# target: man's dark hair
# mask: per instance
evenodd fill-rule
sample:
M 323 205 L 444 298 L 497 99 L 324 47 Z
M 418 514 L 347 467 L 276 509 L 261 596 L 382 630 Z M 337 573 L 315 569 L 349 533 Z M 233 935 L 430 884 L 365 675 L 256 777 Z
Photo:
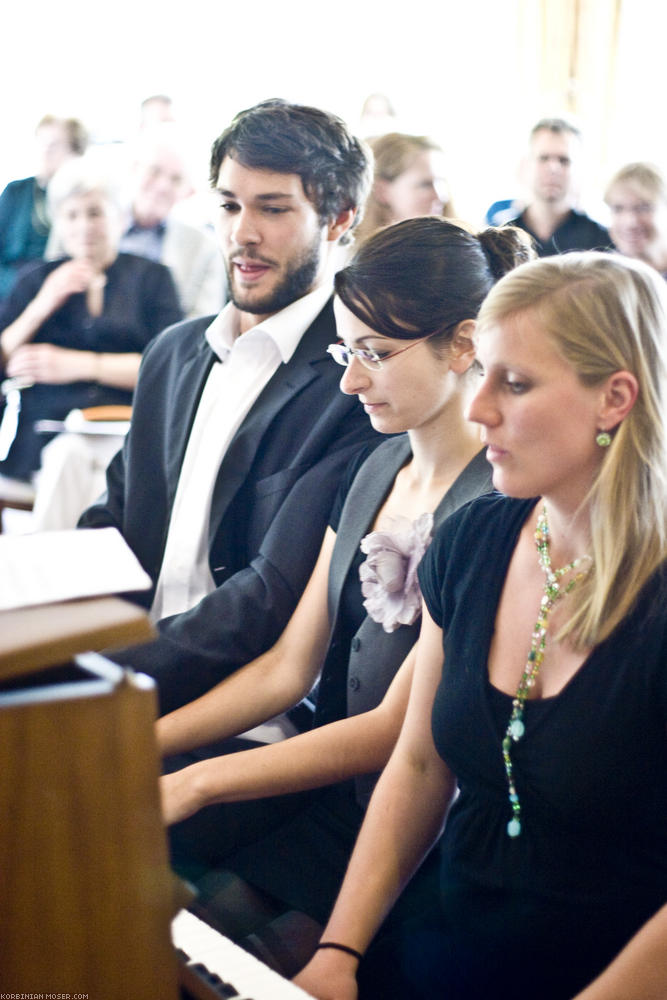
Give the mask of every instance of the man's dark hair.
M 269 99 L 237 114 L 232 122 L 213 144 L 210 163 L 210 180 L 213 187 L 217 185 L 220 168 L 225 157 L 230 156 L 245 167 L 299 175 L 306 195 L 313 205 L 322 223 L 328 222 L 349 208 L 357 208 L 352 228 L 359 222 L 372 179 L 370 157 L 362 143 L 351 134 L 343 121 L 334 115 L 316 108 L 292 104 L 278 99 Z M 346 232 L 340 242 L 345 243 Z
M 581 133 L 578 127 L 571 122 L 563 118 L 548 117 L 540 119 L 531 129 L 530 134 L 531 139 L 540 131 L 549 131 L 556 134 L 560 134 L 567 133 L 581 139 Z

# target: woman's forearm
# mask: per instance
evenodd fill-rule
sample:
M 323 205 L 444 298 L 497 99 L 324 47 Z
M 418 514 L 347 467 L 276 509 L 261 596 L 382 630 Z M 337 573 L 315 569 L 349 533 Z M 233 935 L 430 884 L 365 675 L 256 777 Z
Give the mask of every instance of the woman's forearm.
M 167 824 L 182 820 L 205 806 L 221 802 L 236 802 L 304 791 L 338 782 L 363 773 L 381 770 L 387 762 L 401 722 L 393 726 L 387 718 L 374 717 L 372 712 L 307 732 L 276 743 L 197 762 L 179 771 L 161 778 L 163 816 Z
M 455 778 L 436 751 L 430 732 L 430 720 L 433 700 L 442 670 L 442 633 L 426 614 L 417 646 L 414 675 L 408 708 L 398 742 L 374 792 L 339 895 L 324 933 L 323 940 L 333 940 L 363 953 L 395 900 L 439 834 L 455 789 Z
M 142 355 L 138 353 L 111 353 L 81 352 L 91 354 L 91 375 L 90 380 L 106 385 L 127 389 L 135 389 Z
M 454 789 L 454 779 L 441 761 L 433 770 L 415 769 L 408 760 L 392 761 L 379 780 L 361 832 L 338 898 L 322 939 L 341 942 L 363 953 L 404 887 L 440 833 Z
M 50 343 L 30 343 L 17 347 L 7 363 L 7 374 L 36 383 L 61 384 L 83 381 L 94 382 L 130 390 L 136 385 L 141 356 L 137 353 L 105 353 L 61 347 Z
M 58 266 L 46 276 L 36 295 L 28 304 L 23 311 L 0 335 L 0 347 L 4 360 L 9 359 L 16 350 L 29 341 L 50 316 L 74 293 L 84 291 L 88 286 L 93 275 L 93 271 L 88 261 L 78 260 L 69 260 Z
M 196 763 L 162 779 L 163 811 L 166 823 L 175 822 L 210 804 L 245 800 L 304 791 L 342 781 L 366 773 L 380 771 L 387 763 L 399 732 L 407 703 L 412 663 L 408 657 L 384 702 L 372 711 L 338 721 L 273 744 Z
M 230 738 L 253 728 L 294 706 L 307 694 L 316 678 L 318 664 L 314 663 L 312 672 L 306 678 L 302 672 L 296 673 L 281 669 L 279 653 L 272 651 L 236 671 L 215 687 L 199 698 L 158 719 L 156 723 L 156 734 L 161 756 L 168 756 Z
M 56 347 L 52 345 L 35 345 L 35 349 L 50 347 L 52 355 L 51 363 L 54 367 L 58 365 L 64 381 L 89 381 L 118 388 L 132 390 L 136 385 L 142 355 L 136 352 L 118 353 L 109 353 Z M 54 371 L 54 376 L 57 377 L 58 371 Z
M 667 905 L 665 905 L 639 931 L 600 976 L 573 1000 L 663 1000 L 667 995 Z
M 201 697 L 158 720 L 156 727 L 158 746 L 163 757 L 238 735 L 290 708 L 309 692 L 318 674 L 326 651 L 329 633 L 327 602 L 328 570 L 335 540 L 335 533 L 328 528 L 317 562 L 303 595 L 282 636 L 272 648 L 252 662 L 238 669 Z
M 400 759 L 397 747 L 374 792 L 342 886 L 330 918 L 321 936 L 321 942 L 335 942 L 363 955 L 386 915 L 440 831 L 454 790 L 454 778 L 443 765 L 432 771 L 413 767 L 408 758 Z M 318 951 L 294 981 L 314 997 L 330 1000 L 357 996 L 353 985 L 358 961 L 346 952 L 336 949 L 323 949 Z
M 0 346 L 3 362 L 8 360 L 17 348 L 31 340 L 34 335 L 48 318 L 50 313 L 43 308 L 38 298 L 35 298 L 12 323 L 5 328 L 0 335 Z

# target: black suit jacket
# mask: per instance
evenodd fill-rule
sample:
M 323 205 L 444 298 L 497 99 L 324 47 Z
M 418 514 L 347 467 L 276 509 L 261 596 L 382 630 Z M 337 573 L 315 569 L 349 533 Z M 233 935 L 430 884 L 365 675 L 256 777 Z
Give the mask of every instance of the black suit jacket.
M 152 675 L 158 683 L 161 712 L 167 712 L 197 696 L 271 646 L 284 628 L 304 588 L 318 554 L 339 478 L 347 462 L 363 444 L 380 442 L 356 398 L 345 396 L 339 388 L 340 371 L 324 351 L 337 335 L 330 301 L 305 333 L 290 362 L 280 365 L 231 441 L 215 482 L 209 530 L 209 564 L 217 588 L 190 611 L 160 621 L 157 640 L 110 655 L 119 662 Z M 162 333 L 145 351 L 135 394 L 131 427 L 124 447 L 107 469 L 107 493 L 81 517 L 80 526 L 117 526 L 153 581 L 153 590 L 132 597 L 149 607 L 162 563 L 169 521 L 185 449 L 203 387 L 215 357 L 203 334 L 213 317 L 206 317 L 175 325 Z

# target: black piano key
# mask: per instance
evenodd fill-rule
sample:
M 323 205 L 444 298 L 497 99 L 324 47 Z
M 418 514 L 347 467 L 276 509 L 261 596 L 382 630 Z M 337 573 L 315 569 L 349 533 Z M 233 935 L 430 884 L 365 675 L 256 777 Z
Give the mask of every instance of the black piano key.
M 179 964 L 180 982 L 180 994 L 181 1000 L 253 1000 L 249 997 L 242 996 L 232 984 L 224 981 L 216 973 L 212 972 L 201 962 L 191 963 L 188 955 L 177 948 L 177 954 L 180 960 Z

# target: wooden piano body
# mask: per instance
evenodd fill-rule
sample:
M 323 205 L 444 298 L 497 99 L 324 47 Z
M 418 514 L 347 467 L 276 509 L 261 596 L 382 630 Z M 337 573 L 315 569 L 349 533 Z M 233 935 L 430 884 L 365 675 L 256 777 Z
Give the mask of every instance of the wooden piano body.
M 91 1000 L 219 1000 L 220 995 L 250 995 L 256 1000 L 299 1000 L 308 996 L 183 909 L 182 886 L 170 871 L 158 792 L 159 760 L 154 735 L 156 704 L 154 683 L 146 676 L 123 670 L 101 655 L 86 651 L 148 639 L 153 633 L 144 612 L 112 597 L 0 613 L 0 993 L 87 998 Z M 217 974 L 239 992 L 221 992 L 208 985 L 208 972 Z M 207 965 L 203 977 L 191 967 L 200 961 Z M 175 952 L 174 943 L 192 959 L 188 964 Z
M 93 1000 L 177 1000 L 177 962 L 170 940 L 170 923 L 174 910 L 174 890 L 159 807 L 158 784 L 159 763 L 153 733 L 155 695 L 153 683 L 147 677 L 126 672 L 98 654 L 78 651 L 145 639 L 152 633 L 144 614 L 112 597 L 1 613 L 0 622 L 0 992 L 83 995 Z

